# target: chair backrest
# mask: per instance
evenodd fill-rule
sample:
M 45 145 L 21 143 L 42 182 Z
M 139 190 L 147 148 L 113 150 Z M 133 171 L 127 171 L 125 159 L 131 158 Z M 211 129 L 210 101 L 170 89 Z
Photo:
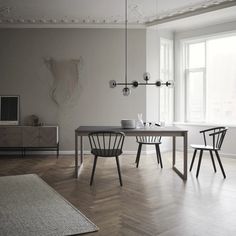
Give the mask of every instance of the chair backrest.
M 104 156 L 104 157 L 117 156 L 121 154 L 123 146 L 125 135 L 123 132 L 109 131 L 96 131 L 98 132 L 93 132 L 88 135 L 90 143 L 91 148 L 91 152 L 95 155 Z
M 226 133 L 228 129 L 227 127 L 221 126 L 219 127 L 215 127 L 208 129 L 200 131 L 200 133 L 203 133 L 204 142 L 205 146 L 207 145 L 206 138 L 206 133 L 208 133 L 209 137 L 212 137 L 212 144 L 214 149 L 216 149 L 220 150 L 222 146 Z
M 143 144 L 148 143 L 154 143 L 152 144 L 156 143 L 160 143 L 161 141 L 161 136 L 136 136 L 136 141 L 139 143 L 145 143 Z

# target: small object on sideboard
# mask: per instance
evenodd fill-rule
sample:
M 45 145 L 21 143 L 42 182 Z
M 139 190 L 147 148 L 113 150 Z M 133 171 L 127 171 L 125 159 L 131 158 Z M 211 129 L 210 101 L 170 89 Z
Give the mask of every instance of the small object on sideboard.
M 39 117 L 35 115 L 31 115 L 32 125 L 34 126 L 38 126 L 39 124 Z
M 38 116 L 33 114 L 27 117 L 26 118 L 25 122 L 27 125 L 34 126 L 39 126 L 40 122 L 40 120 Z

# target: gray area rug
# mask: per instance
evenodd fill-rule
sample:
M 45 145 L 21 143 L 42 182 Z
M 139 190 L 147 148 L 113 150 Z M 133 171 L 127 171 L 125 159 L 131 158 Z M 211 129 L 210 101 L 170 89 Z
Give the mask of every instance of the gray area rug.
M 33 174 L 24 175 L 0 177 L 0 235 L 3 236 L 44 236 L 51 235 L 49 236 L 59 235 L 57 236 L 76 235 L 96 231 L 98 230 L 97 226 L 88 219 L 78 210 L 71 204 L 67 201 L 38 176 Z

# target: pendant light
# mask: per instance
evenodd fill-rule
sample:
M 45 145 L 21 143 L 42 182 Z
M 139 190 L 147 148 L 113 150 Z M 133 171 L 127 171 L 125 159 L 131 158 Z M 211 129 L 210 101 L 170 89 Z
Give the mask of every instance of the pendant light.
M 129 96 L 131 92 L 131 91 L 128 87 L 128 75 L 127 71 L 128 57 L 128 46 L 127 48 L 128 44 L 128 5 L 127 1 L 129 0 L 125 0 L 125 86 L 122 91 L 124 96 Z
M 124 83 L 120 82 L 116 82 L 115 80 L 110 80 L 109 82 L 110 88 L 114 88 L 118 85 L 120 85 L 124 86 L 122 92 L 124 96 L 129 96 L 131 93 L 131 91 L 129 87 L 128 88 L 129 85 L 133 87 L 131 88 L 137 88 L 140 84 L 141 86 L 143 85 L 147 86 L 152 85 L 159 87 L 163 86 L 170 87 L 172 88 L 174 85 L 174 81 L 172 80 L 168 80 L 167 82 L 163 82 L 159 80 L 153 83 L 147 82 L 149 81 L 151 77 L 150 73 L 146 72 L 143 74 L 143 78 L 145 82 L 137 82 L 139 81 L 128 82 L 128 70 L 127 66 L 128 62 L 128 0 L 125 0 L 125 81 Z

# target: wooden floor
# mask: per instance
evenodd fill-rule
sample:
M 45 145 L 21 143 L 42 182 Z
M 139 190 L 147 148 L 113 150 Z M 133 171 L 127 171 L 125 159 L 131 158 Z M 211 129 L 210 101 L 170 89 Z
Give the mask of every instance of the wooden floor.
M 57 191 L 73 204 L 95 223 L 101 229 L 97 232 L 88 235 L 94 235 L 113 236 L 117 235 L 140 236 L 153 235 L 172 236 L 188 236 L 192 235 L 199 236 L 232 236 L 236 235 L 236 160 L 230 159 L 222 158 L 227 177 L 224 181 L 223 177 L 218 166 L 218 173 L 214 173 L 209 156 L 204 155 L 198 181 L 195 176 L 196 165 L 188 177 L 188 181 L 184 183 L 171 168 L 171 155 L 167 153 L 163 155 L 164 170 L 162 170 L 156 164 L 156 160 L 155 155 L 145 156 L 141 156 L 140 166 L 137 170 L 134 163 L 135 156 L 130 155 L 121 157 L 121 163 L 123 182 L 124 187 L 120 187 L 115 163 L 115 159 L 98 159 L 97 168 L 94 181 L 94 186 L 90 188 L 89 183 L 93 160 L 92 156 L 86 156 L 83 169 L 78 180 L 73 177 L 74 171 L 74 160 L 73 156 L 61 156 L 58 160 L 53 156 L 27 156 L 23 158 L 19 157 L 0 157 L 0 176 L 15 175 L 30 173 L 36 173 L 40 176 Z

